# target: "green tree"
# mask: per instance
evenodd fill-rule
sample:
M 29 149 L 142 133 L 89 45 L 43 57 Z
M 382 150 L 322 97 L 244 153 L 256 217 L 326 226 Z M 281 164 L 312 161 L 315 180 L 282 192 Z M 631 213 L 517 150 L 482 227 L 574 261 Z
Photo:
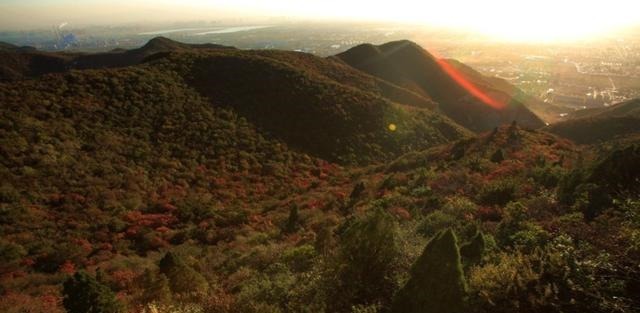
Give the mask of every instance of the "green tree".
M 141 287 L 143 290 L 141 302 L 146 303 L 157 302 L 160 303 L 170 303 L 172 298 L 170 283 L 167 277 L 163 274 L 158 274 L 153 271 L 146 269 L 143 275 L 141 283 Z
M 456 237 L 452 230 L 450 229 L 441 232 L 432 239 L 427 244 L 422 254 L 414 264 L 411 271 L 411 276 L 403 288 L 397 293 L 392 306 L 392 312 L 397 313 L 459 313 L 464 312 L 467 298 L 466 286 Z
M 172 292 L 176 294 L 203 294 L 207 292 L 209 288 L 208 282 L 206 280 L 201 274 L 197 272 L 180 257 L 174 253 L 168 251 L 162 259 L 161 259 L 159 264 L 160 272 L 168 278 Z
M 332 223 L 324 222 L 320 227 L 316 235 L 316 239 L 314 245 L 314 249 L 315 247 L 317 253 L 323 255 L 327 255 L 331 250 L 335 243 L 333 236 L 334 227 Z
M 63 304 L 68 313 L 116 313 L 125 311 L 122 304 L 118 302 L 113 292 L 107 287 L 91 276 L 84 272 L 78 272 L 73 276 L 68 278 L 63 285 L 63 296 L 64 294 Z
M 395 276 L 398 268 L 398 257 L 401 253 L 397 242 L 398 236 L 398 228 L 397 223 L 393 216 L 381 209 L 376 209 L 365 217 L 351 222 L 341 233 L 336 264 L 336 284 L 330 287 L 327 303 L 329 311 L 336 312 L 349 312 L 353 305 L 368 305 L 379 304 L 384 307 L 389 305 L 389 300 L 397 287 Z

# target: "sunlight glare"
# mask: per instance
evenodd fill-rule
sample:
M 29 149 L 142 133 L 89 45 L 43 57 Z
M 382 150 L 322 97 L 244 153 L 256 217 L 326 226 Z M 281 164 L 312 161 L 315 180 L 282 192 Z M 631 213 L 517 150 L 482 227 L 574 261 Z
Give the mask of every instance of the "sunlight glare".
M 477 32 L 498 39 L 518 41 L 553 41 L 573 39 L 581 39 L 604 34 L 614 29 L 640 23 L 634 14 L 640 11 L 640 0 L 547 0 L 525 1 L 503 0 L 449 0 L 445 1 L 417 0 L 398 0 L 391 2 L 375 2 L 359 0 L 346 1 L 342 0 L 309 1 L 287 0 L 268 1 L 250 0 L 219 1 L 191 0 L 200 2 L 215 3 L 244 10 L 250 8 L 261 14 L 271 11 L 277 12 L 282 15 L 303 16 L 320 18 L 363 19 L 382 20 L 456 28 L 460 30 Z

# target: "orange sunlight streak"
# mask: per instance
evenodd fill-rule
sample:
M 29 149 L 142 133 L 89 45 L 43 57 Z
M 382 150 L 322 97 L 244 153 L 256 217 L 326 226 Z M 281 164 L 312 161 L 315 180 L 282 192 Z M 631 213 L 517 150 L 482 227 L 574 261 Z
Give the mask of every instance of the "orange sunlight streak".
M 481 90 L 468 79 L 465 76 L 465 75 L 456 69 L 445 60 L 441 58 L 436 58 L 438 64 L 455 82 L 466 90 L 470 93 L 475 97 L 487 105 L 495 109 L 500 110 L 504 109 L 506 107 L 506 103 L 493 98 Z

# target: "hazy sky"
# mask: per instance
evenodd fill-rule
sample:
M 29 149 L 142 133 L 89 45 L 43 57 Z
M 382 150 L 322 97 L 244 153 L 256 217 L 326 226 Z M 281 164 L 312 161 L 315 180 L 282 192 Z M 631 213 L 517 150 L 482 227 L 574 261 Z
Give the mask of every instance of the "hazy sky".
M 386 20 L 439 25 L 480 31 L 498 36 L 528 38 L 552 36 L 560 38 L 587 35 L 640 22 L 637 15 L 640 10 L 640 0 L 442 0 L 438 1 L 424 0 L 393 0 L 389 1 L 355 0 L 109 0 L 0 0 L 0 30 L 48 27 L 64 22 L 75 24 L 112 24 L 136 22 L 201 20 L 240 17 L 281 17 Z

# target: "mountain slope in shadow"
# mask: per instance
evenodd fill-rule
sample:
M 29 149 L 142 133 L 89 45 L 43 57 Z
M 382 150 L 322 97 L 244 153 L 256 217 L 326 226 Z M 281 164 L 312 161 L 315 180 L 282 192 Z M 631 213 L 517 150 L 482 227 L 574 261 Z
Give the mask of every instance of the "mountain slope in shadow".
M 425 148 L 466 137 L 471 133 L 446 117 L 430 109 L 391 101 L 375 89 L 368 91 L 357 87 L 362 84 L 374 84 L 378 81 L 347 67 L 313 56 L 273 51 L 266 55 L 264 51 L 211 50 L 196 52 L 173 52 L 146 65 L 165 67 L 166 71 L 179 72 L 191 86 L 211 100 L 213 104 L 230 107 L 265 132 L 304 152 L 333 162 L 346 163 L 367 163 L 392 159 L 411 150 Z M 315 67 L 300 64 L 300 58 L 309 58 Z M 337 80 L 331 77 L 353 77 Z M 344 69 L 338 74 L 336 69 Z
M 577 143 L 584 144 L 590 144 L 618 139 L 630 139 L 634 137 L 640 140 L 640 99 L 636 99 L 605 108 L 588 110 L 578 117 L 549 126 L 547 130 L 553 133 L 570 139 Z
M 413 42 L 407 41 L 396 41 L 377 46 L 366 44 L 358 46 L 336 56 L 340 60 L 358 69 L 418 93 L 439 103 L 441 111 L 458 123 L 474 131 L 484 131 L 500 125 L 514 121 L 526 127 L 539 128 L 545 124 L 521 102 L 512 95 L 489 84 L 478 84 L 478 78 L 474 79 L 475 73 L 469 73 L 449 61 L 437 58 Z

